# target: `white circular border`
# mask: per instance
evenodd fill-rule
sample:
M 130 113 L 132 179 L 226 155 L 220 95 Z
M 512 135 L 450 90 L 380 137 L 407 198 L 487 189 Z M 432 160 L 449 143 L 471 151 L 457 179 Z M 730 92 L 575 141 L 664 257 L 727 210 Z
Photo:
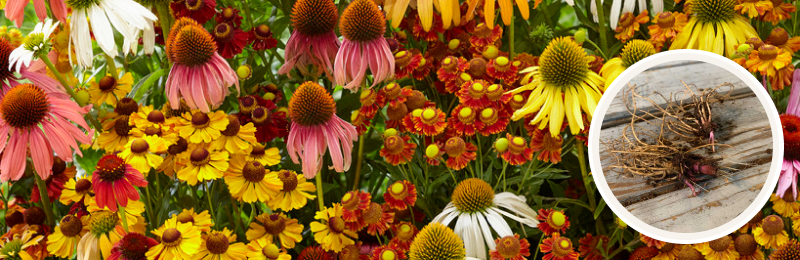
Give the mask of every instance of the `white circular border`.
M 609 208 L 622 220 L 636 230 L 645 235 L 662 241 L 679 244 L 690 244 L 706 242 L 716 239 L 734 232 L 751 220 L 763 207 L 769 199 L 777 184 L 782 164 L 784 149 L 784 144 L 779 114 L 771 98 L 763 85 L 744 68 L 731 60 L 722 56 L 709 52 L 697 50 L 674 50 L 659 53 L 646 58 L 634 64 L 619 75 L 613 83 L 608 87 L 600 100 L 591 123 L 594 127 L 590 128 L 588 143 L 589 160 L 592 173 L 596 186 Z M 706 231 L 690 233 L 670 232 L 652 226 L 638 219 L 625 208 L 616 198 L 607 184 L 599 156 L 599 138 L 603 121 L 608 109 L 618 92 L 631 80 L 637 75 L 649 68 L 668 62 L 681 60 L 706 62 L 722 68 L 735 75 L 753 90 L 765 110 L 769 120 L 772 134 L 773 146 L 771 167 L 765 184 L 753 202 L 740 214 L 732 220 L 718 227 Z

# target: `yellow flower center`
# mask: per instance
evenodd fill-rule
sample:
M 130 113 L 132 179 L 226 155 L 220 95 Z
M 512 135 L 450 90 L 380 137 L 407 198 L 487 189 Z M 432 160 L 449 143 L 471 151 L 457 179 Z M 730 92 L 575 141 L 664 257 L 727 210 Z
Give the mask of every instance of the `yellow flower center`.
M 553 242 L 553 254 L 558 257 L 564 257 L 569 255 L 569 254 L 573 252 L 572 243 L 569 238 L 563 237 L 557 237 Z
M 387 250 L 382 252 L 381 256 L 381 260 L 395 260 L 397 256 L 395 251 L 391 249 L 389 249 Z
M 701 22 L 712 23 L 731 20 L 735 15 L 735 10 L 734 8 L 737 3 L 737 0 L 698 0 L 692 2 L 692 11 Z
M 623 49 L 621 53 L 621 58 L 623 62 L 623 66 L 627 68 L 639 61 L 643 59 L 656 53 L 654 46 L 650 43 L 646 41 L 638 39 L 635 39 L 628 42 Z
M 280 252 L 278 247 L 274 244 L 268 244 L 261 249 L 262 253 L 266 258 L 271 260 L 276 259 L 280 256 L 279 254 Z
M 91 232 L 97 236 L 101 235 L 106 234 L 114 230 L 119 221 L 119 217 L 115 212 L 105 211 L 101 211 L 95 213 L 91 215 L 90 224 L 90 228 Z
M 13 88 L 6 93 L 0 104 L 0 110 L 6 123 L 12 127 L 20 129 L 26 129 L 37 125 L 44 120 L 49 111 L 50 104 L 45 93 L 37 86 L 30 84 L 22 84 Z
M 433 124 L 437 122 L 437 112 L 435 109 L 431 108 L 427 108 L 422 111 L 422 119 L 425 124 Z
M 408 189 L 407 191 L 406 185 L 401 182 L 396 182 L 390 186 L 390 195 L 395 198 L 397 199 L 401 199 L 405 198 L 408 194 Z
M 449 260 L 463 260 L 466 254 L 462 239 L 449 228 L 439 223 L 433 222 L 422 229 L 413 241 L 409 251 L 408 259 L 426 259 Z
M 495 194 L 491 186 L 486 182 L 480 179 L 474 178 L 470 178 L 459 183 L 454 190 L 451 198 L 452 202 L 460 212 L 467 213 L 482 212 L 493 205 L 493 202 Z
M 491 125 L 495 123 L 499 120 L 499 117 L 497 112 L 496 109 L 489 107 L 481 111 L 480 117 L 480 121 L 488 125 Z
M 554 39 L 550 42 L 540 57 L 539 62 L 542 79 L 545 83 L 554 85 L 560 87 L 571 87 L 579 84 L 586 79 L 589 72 L 589 67 L 586 54 L 582 47 L 569 38 L 562 37 Z
M 505 259 L 510 259 L 520 254 L 521 248 L 520 240 L 513 236 L 507 236 L 502 238 L 501 238 L 497 244 L 496 249 L 499 254 Z

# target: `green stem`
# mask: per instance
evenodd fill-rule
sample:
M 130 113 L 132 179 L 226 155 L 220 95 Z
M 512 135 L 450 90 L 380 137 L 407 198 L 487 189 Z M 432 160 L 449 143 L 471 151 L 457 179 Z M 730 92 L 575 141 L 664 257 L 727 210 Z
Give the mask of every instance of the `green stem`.
M 204 185 L 204 187 L 206 190 L 206 195 L 210 213 L 211 213 L 212 218 L 216 219 L 216 215 L 214 211 L 213 203 L 211 199 L 211 195 L 210 191 L 211 189 L 210 187 L 212 183 L 210 182 L 209 181 L 208 186 Z
M 602 2 L 602 0 L 594 0 L 594 4 L 595 4 L 597 8 L 598 24 L 598 30 L 600 37 L 600 46 L 602 46 L 603 54 L 607 48 L 607 30 L 605 26 L 605 19 L 606 19 Z
M 43 181 L 37 173 L 33 173 L 36 182 L 43 208 L 45 212 L 47 222 L 51 227 L 55 225 L 55 220 L 52 207 L 47 193 L 47 189 L 44 179 Z
M 157 11 L 162 31 L 161 34 L 166 42 L 167 39 L 172 26 L 171 21 L 172 15 L 170 14 L 169 7 L 165 4 L 156 4 L 156 11 Z M 167 70 L 172 66 L 172 61 L 167 58 L 168 65 Z
M 148 216 L 150 221 L 155 221 L 155 212 L 153 211 L 151 203 L 152 203 L 151 196 L 148 186 L 150 185 L 146 185 L 144 188 L 145 192 L 145 204 Z
M 254 21 L 252 17 L 251 12 L 249 5 L 246 0 L 241 2 L 243 2 L 243 8 L 242 8 L 244 11 L 249 23 L 250 23 L 252 29 L 253 28 L 255 27 Z
M 353 185 L 353 190 L 358 190 L 359 188 L 360 175 L 362 166 L 363 157 L 364 143 L 365 143 L 364 139 L 364 135 L 361 135 L 359 138 L 358 154 L 357 159 L 355 173 Z
M 594 42 L 587 38 L 585 41 L 589 43 L 594 47 L 596 48 L 596 52 L 599 53 L 604 60 L 608 60 L 608 58 L 602 49 Z
M 125 231 L 129 233 L 129 229 L 128 225 L 127 216 L 125 209 L 126 208 L 118 203 L 118 206 L 120 217 L 122 220 L 123 226 Z
M 515 24 L 513 12 L 512 13 L 511 20 L 509 28 L 509 33 L 510 39 L 509 44 L 509 60 L 513 59 L 513 58 L 515 54 Z M 544 19 L 547 20 L 547 18 Z
M 503 190 L 505 191 L 507 186 L 506 181 L 505 174 L 508 164 L 508 162 L 504 160 L 504 162 L 500 177 L 501 178 L 498 178 L 497 182 L 495 185 L 495 187 L 499 186 L 499 184 L 501 180 L 502 179 L 504 186 L 503 185 Z
M 233 208 L 237 221 L 234 221 L 234 223 L 236 230 L 235 232 L 238 234 L 240 229 L 238 228 L 242 227 L 241 231 L 242 230 L 243 230 L 245 225 L 242 222 L 241 213 L 237 200 L 232 197 L 230 197 L 231 203 L 231 207 Z
M 596 210 L 597 204 L 594 191 L 590 182 L 590 178 L 588 174 L 586 166 L 586 162 L 585 151 L 583 142 L 578 141 L 580 142 L 576 142 L 579 163 L 580 171 L 581 169 L 582 178 L 591 209 L 592 213 Z M 600 219 L 596 217 L 595 222 L 598 234 L 606 234 L 605 229 Z
M 74 99 L 76 99 L 76 94 L 63 77 L 58 71 L 53 64 L 47 55 L 40 55 L 40 58 L 46 65 L 56 77 L 57 79 L 62 85 L 67 93 Z M 87 114 L 90 122 L 98 131 L 103 129 L 101 124 L 91 115 Z
M 104 54 L 105 58 L 106 58 L 108 70 L 107 68 L 107 74 L 109 74 L 116 80 L 117 80 L 119 76 L 117 71 L 116 66 L 114 59 L 107 54 Z
M 315 178 L 317 193 L 317 197 L 319 209 L 320 211 L 324 209 L 324 195 L 322 177 L 322 171 L 320 171 Z

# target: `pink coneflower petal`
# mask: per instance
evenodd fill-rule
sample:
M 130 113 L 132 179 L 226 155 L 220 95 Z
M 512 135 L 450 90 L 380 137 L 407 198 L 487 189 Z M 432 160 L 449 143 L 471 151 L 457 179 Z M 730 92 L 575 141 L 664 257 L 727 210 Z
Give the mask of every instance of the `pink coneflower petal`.
M 37 128 L 30 131 L 29 139 L 29 143 L 33 164 L 37 174 L 44 180 L 52 174 L 53 156 L 52 150 L 49 144 L 45 140 L 44 133 L 42 133 L 40 129 Z
M 44 21 L 47 16 L 47 8 L 44 0 L 33 0 L 33 1 L 35 12 L 40 21 Z
M 796 171 L 794 166 L 794 162 L 784 159 L 781 170 L 781 173 L 776 194 L 776 195 L 782 198 L 791 185 L 792 186 L 796 187 Z
M 796 69 L 793 74 L 792 79 L 792 86 L 786 112 L 787 114 L 791 114 L 796 116 L 800 116 L 800 69 Z
M 21 28 L 22 23 L 24 16 L 24 10 L 29 2 L 28 0 L 9 0 L 6 4 L 4 11 L 6 16 L 9 20 L 14 21 L 17 27 Z
M 24 173 L 27 143 L 28 139 L 28 133 L 25 131 L 12 129 L 12 133 L 15 137 L 10 139 L 8 145 L 4 151 L 2 160 L 0 162 L 0 181 L 6 182 L 10 180 L 18 180 Z
M 66 3 L 62 0 L 50 0 L 50 6 L 51 10 L 56 18 L 57 19 L 63 24 L 66 24 L 67 10 Z

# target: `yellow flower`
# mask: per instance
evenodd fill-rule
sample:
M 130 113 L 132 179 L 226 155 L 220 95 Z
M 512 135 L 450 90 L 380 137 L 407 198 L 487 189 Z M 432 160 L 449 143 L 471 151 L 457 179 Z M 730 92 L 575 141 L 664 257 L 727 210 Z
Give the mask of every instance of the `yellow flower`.
M 733 8 L 742 15 L 746 15 L 750 18 L 755 18 L 761 15 L 764 15 L 766 11 L 770 10 L 774 7 L 770 0 L 745 0 L 740 2 Z
M 178 214 L 173 214 L 172 218 L 174 218 L 180 223 L 188 223 L 193 225 L 197 229 L 203 232 L 210 231 L 213 224 L 211 217 L 207 210 L 199 213 L 194 212 L 193 208 L 189 209 L 184 209 Z
M 157 169 L 157 172 L 162 172 L 166 175 L 172 177 L 176 174 L 175 173 L 183 168 L 183 165 L 177 163 L 178 159 L 187 156 L 184 154 L 188 151 L 189 145 L 185 138 L 178 137 L 178 139 L 172 144 L 168 146 L 167 152 L 166 156 L 161 164 Z
M 418 0 L 416 3 L 416 9 L 417 9 L 421 25 L 426 32 L 430 30 L 433 24 L 434 13 L 433 15 L 434 6 L 441 14 L 444 29 L 448 29 L 453 23 L 458 27 L 461 23 L 461 13 L 459 1 L 455 0 L 444 0 L 440 1 L 436 0 Z M 387 0 L 384 5 L 386 16 L 386 18 L 391 20 L 391 26 L 394 28 L 398 28 L 410 3 L 410 0 Z
M 755 227 L 752 234 L 758 244 L 768 249 L 776 249 L 789 241 L 788 233 L 784 230 L 784 223 L 782 218 L 776 215 L 771 215 L 763 219 L 761 227 Z
M 687 24 L 677 36 L 669 50 L 680 49 L 696 49 L 703 50 L 726 56 L 730 56 L 734 54 L 736 50 L 734 46 L 743 43 L 748 39 L 758 36 L 755 30 L 750 24 L 749 20 L 735 12 L 734 7 L 737 1 L 735 0 L 692 0 L 691 9 L 692 16 Z
M 134 224 L 139 222 L 138 217 L 142 216 L 145 210 L 145 205 L 143 201 L 137 200 L 128 200 L 128 204 L 125 208 L 126 217 L 125 219 L 130 227 Z M 86 206 L 86 210 L 90 213 L 105 211 L 110 211 L 108 207 L 101 208 L 97 205 L 96 200 L 91 200 L 87 202 L 84 202 Z
M 287 170 L 281 170 L 277 172 L 277 178 L 283 182 L 281 191 L 276 194 L 268 203 L 269 207 L 275 210 L 281 210 L 288 211 L 304 207 L 309 199 L 314 199 L 317 197 L 313 194 L 316 190 L 314 183 L 307 182 L 303 175 L 298 175 L 296 172 Z
M 116 152 L 122 150 L 129 140 L 131 136 L 130 131 L 135 127 L 129 123 L 129 116 L 124 115 L 120 115 L 114 112 L 111 112 L 106 115 L 102 121 L 103 130 L 95 140 L 94 146 L 98 149 L 102 149 L 108 152 Z
M 163 157 L 157 154 L 165 152 L 168 148 L 168 143 L 164 140 L 157 136 L 143 136 L 139 138 L 131 138 L 120 153 L 118 155 L 134 168 L 146 176 L 152 168 L 158 167 L 163 161 Z
M 708 260 L 724 260 L 735 259 L 739 258 L 739 254 L 735 248 L 733 239 L 729 236 L 724 236 L 724 237 L 708 242 L 703 243 L 696 245 L 696 249 L 702 253 Z
M 230 166 L 226 172 L 224 178 L 230 192 L 233 197 L 250 204 L 257 201 L 262 202 L 268 202 L 282 189 L 283 183 L 279 180 L 276 172 L 271 172 L 265 168 L 262 164 L 257 161 L 246 160 L 244 155 L 235 155 L 230 158 Z
M 78 244 L 77 253 L 77 259 L 81 260 L 92 259 L 107 259 L 110 254 L 111 248 L 115 243 L 119 241 L 125 232 L 123 228 L 120 224 L 120 219 L 117 213 L 109 211 L 99 211 L 92 214 L 89 220 L 89 231 L 81 239 Z
M 800 211 L 800 203 L 793 199 L 793 195 L 789 194 L 783 198 L 781 198 L 773 194 L 772 193 L 770 200 L 773 204 L 772 208 L 779 214 L 784 217 L 792 217 L 796 212 Z M 790 201 L 785 200 L 789 199 Z
M 237 117 L 233 115 L 228 115 L 229 122 L 225 129 L 221 132 L 221 136 L 213 141 L 212 146 L 211 144 L 212 149 L 223 149 L 229 152 L 230 154 L 249 153 L 252 148 L 251 144 L 257 143 L 257 140 L 255 136 L 256 129 L 252 122 L 244 125 L 241 125 Z
M 223 177 L 223 172 L 228 170 L 229 165 L 228 161 L 229 155 L 226 151 L 210 151 L 201 147 L 197 147 L 188 156 L 188 158 L 184 158 L 180 161 L 186 166 L 177 172 L 177 177 L 181 180 L 185 181 L 192 186 L 196 185 L 198 181 L 202 182 L 208 180 L 215 180 Z
M 512 21 L 511 19 L 514 12 L 514 3 L 510 0 L 497 0 L 498 4 L 499 2 L 501 17 L 504 24 L 508 26 Z M 489 28 L 494 28 L 495 12 L 495 0 L 489 0 L 484 2 L 484 14 L 485 22 Z M 527 20 L 529 17 L 529 11 L 530 9 L 527 0 L 514 0 L 521 14 L 523 19 Z
M 264 238 L 260 238 L 262 239 L 251 240 L 247 247 L 248 248 L 247 259 L 250 260 L 290 260 L 293 258 L 288 254 L 285 249 L 279 249 L 277 245 L 274 244 L 270 241 Z
M 586 114 L 588 119 L 591 118 L 601 96 L 605 80 L 600 75 L 589 69 L 589 62 L 593 59 L 575 42 L 569 38 L 561 37 L 551 41 L 539 59 L 539 66 L 530 67 L 521 71 L 525 76 L 520 80 L 524 85 L 509 92 L 515 94 L 530 90 L 531 92 L 525 105 L 513 113 L 512 120 L 518 120 L 535 113 L 535 117 L 528 123 L 532 125 L 538 124 L 539 130 L 549 126 L 551 135 L 556 136 L 560 133 L 565 116 L 572 134 L 577 134 L 585 127 L 583 123 L 582 114 Z
M 765 75 L 769 77 L 774 77 L 777 71 L 790 64 L 792 60 L 791 53 L 783 51 L 783 50 L 772 45 L 764 44 L 756 50 L 751 51 L 749 58 L 745 63 L 746 67 L 752 72 L 758 72 L 762 75 Z
M 166 221 L 164 225 L 150 232 L 157 236 L 161 242 L 157 245 L 149 249 L 146 255 L 149 260 L 164 260 L 191 259 L 193 255 L 198 252 L 203 241 L 200 230 L 197 229 L 189 223 L 179 223 L 176 218 L 171 218 Z
M 298 220 L 286 217 L 283 213 L 273 213 L 271 214 L 265 213 L 256 217 L 254 221 L 250 223 L 249 228 L 246 233 L 246 238 L 249 240 L 265 239 L 268 241 L 273 242 L 276 238 L 280 240 L 281 246 L 284 248 L 294 248 L 296 243 L 302 240 L 303 225 L 298 223 Z
M 658 254 L 651 259 L 653 260 L 676 260 L 678 254 L 682 249 L 684 245 L 679 244 L 665 243 L 665 244 L 660 247 L 662 248 L 659 248 Z
M 315 217 L 318 221 L 312 222 L 309 227 L 314 234 L 315 241 L 320 244 L 322 248 L 329 251 L 340 252 L 345 246 L 355 244 L 354 239 L 358 238 L 358 234 L 350 230 L 346 229 L 345 223 L 342 218 L 343 214 L 341 204 L 336 203 L 331 207 L 326 207 L 316 213 Z
M 615 37 L 624 43 L 628 40 L 632 38 L 636 32 L 640 30 L 641 24 L 647 23 L 650 19 L 647 10 L 643 10 L 639 15 L 633 15 L 632 13 L 628 12 L 624 14 L 620 17 L 619 23 L 615 31 L 616 32 Z
M 45 237 L 38 235 L 36 231 L 31 230 L 27 230 L 20 234 L 15 234 L 10 238 L 0 239 L 0 259 L 12 259 L 12 257 L 18 257 L 24 260 L 35 260 L 26 250 L 27 248 L 38 244 Z
M 620 57 L 613 58 L 611 59 L 603 65 L 600 71 L 600 75 L 604 77 L 607 85 L 609 85 L 626 69 L 637 62 L 647 57 L 656 53 L 654 46 L 650 43 L 639 39 L 634 39 L 625 45 L 620 53 Z
M 247 157 L 247 160 L 252 160 L 257 161 L 263 165 L 271 166 L 280 163 L 281 158 L 279 149 L 274 147 L 266 149 L 264 145 L 257 143 L 252 143 L 252 148 L 250 153 Z
M 184 113 L 180 119 L 179 135 L 187 140 L 191 143 L 208 143 L 220 137 L 222 131 L 224 131 L 229 122 L 226 114 L 222 111 L 218 111 L 207 113 L 203 113 L 198 110 L 196 111 Z
M 664 12 L 656 15 L 653 20 L 653 24 L 648 27 L 648 33 L 650 34 L 650 38 L 648 41 L 654 44 L 656 50 L 661 50 L 665 43 L 672 42 L 677 35 L 685 26 L 688 20 L 687 15 L 679 12 Z
M 232 234 L 232 232 L 226 228 L 221 231 L 211 231 L 203 237 L 205 237 L 199 250 L 193 257 L 194 260 L 242 260 L 246 258 L 248 247 L 244 244 L 236 241 L 236 235 Z
M 118 100 L 124 98 L 131 90 L 133 82 L 133 75 L 129 72 L 118 79 L 116 79 L 110 75 L 106 75 L 99 80 L 99 82 L 91 81 L 89 91 L 92 98 L 92 101 L 95 106 L 99 106 L 104 103 L 112 106 L 116 106 Z
M 47 251 L 51 254 L 63 258 L 70 258 L 75 253 L 75 249 L 82 236 L 89 231 L 89 226 L 84 224 L 88 224 L 89 219 L 88 215 L 80 218 L 73 215 L 66 215 L 60 222 L 59 226 L 54 227 L 52 233 L 47 238 Z
M 89 200 L 93 200 L 93 194 L 91 177 L 87 176 L 83 176 L 76 179 L 69 179 L 65 185 L 64 183 L 64 188 L 59 199 L 60 202 L 65 205 L 69 205 L 74 202 L 79 202 L 83 199 L 85 204 Z

